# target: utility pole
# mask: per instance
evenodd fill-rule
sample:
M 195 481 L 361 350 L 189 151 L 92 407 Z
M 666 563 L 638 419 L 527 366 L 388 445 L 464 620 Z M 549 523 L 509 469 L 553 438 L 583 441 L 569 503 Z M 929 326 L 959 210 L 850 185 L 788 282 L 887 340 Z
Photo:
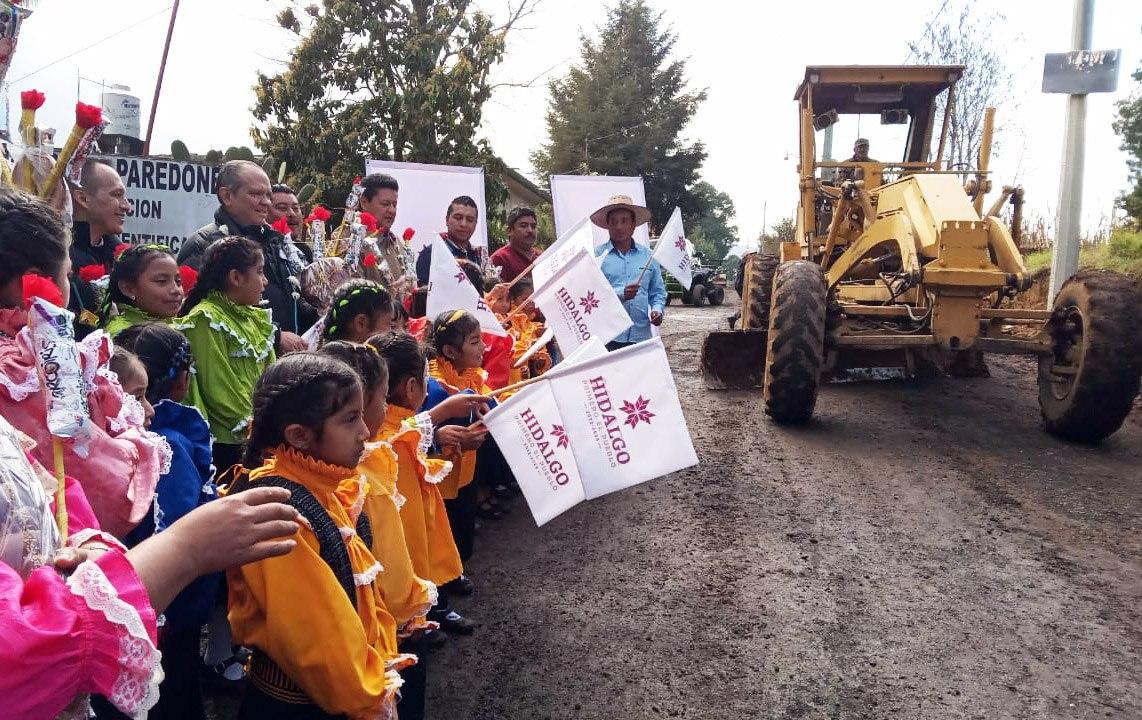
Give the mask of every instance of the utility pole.
M 1067 101 L 1067 109 L 1059 192 L 1058 212 L 1049 291 L 1048 306 L 1053 305 L 1054 299 L 1064 282 L 1077 271 L 1080 246 L 1082 199 L 1085 146 L 1086 94 L 1069 94 Z M 1092 28 L 1094 0 L 1075 0 L 1073 16 L 1072 51 L 1090 51 L 1092 46 Z
M 153 99 L 150 111 L 147 130 L 143 150 L 143 155 L 149 155 L 152 136 L 160 93 L 176 18 L 179 7 L 179 0 L 174 0 L 167 32 L 164 44 L 162 56 Z

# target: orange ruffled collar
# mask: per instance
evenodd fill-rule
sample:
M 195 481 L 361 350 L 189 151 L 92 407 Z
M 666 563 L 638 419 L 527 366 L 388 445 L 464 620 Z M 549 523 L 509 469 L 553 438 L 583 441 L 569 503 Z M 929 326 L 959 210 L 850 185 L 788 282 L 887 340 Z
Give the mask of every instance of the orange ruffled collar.
M 300 452 L 291 447 L 281 446 L 271 451 L 269 458 L 258 468 L 251 471 L 250 476 L 252 480 L 271 475 L 278 475 L 302 484 L 309 489 L 330 492 L 336 491 L 341 484 L 347 480 L 357 481 L 357 469 L 327 463 Z
M 457 371 L 450 361 L 442 358 L 429 361 L 429 374 L 443 385 L 451 392 L 458 392 L 464 390 L 473 390 L 479 393 L 486 384 L 487 374 L 482 368 L 471 368 L 462 372 Z

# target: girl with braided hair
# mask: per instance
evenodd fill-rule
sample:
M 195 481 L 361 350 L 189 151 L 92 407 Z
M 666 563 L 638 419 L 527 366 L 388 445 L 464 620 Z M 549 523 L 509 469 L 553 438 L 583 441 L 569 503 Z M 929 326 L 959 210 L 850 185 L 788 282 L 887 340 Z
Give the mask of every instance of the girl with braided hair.
M 393 299 L 389 292 L 380 284 L 371 280 L 359 278 L 346 281 L 336 291 L 322 321 L 321 343 L 342 340 L 363 344 L 370 336 L 390 331 L 393 321 Z
M 427 357 L 424 348 L 408 333 L 392 332 L 370 338 L 368 344 L 380 351 L 388 367 L 388 403 L 385 418 L 376 439 L 388 444 L 397 456 L 397 490 L 406 502 L 400 513 L 406 543 L 416 574 L 437 584 L 438 600 L 429 617 L 451 633 L 470 634 L 475 626 L 451 607 L 445 588 L 462 576 L 463 564 L 452 531 L 440 484 L 453 470 L 453 462 L 430 458 L 425 454 L 431 445 L 446 446 L 458 443 L 469 432 L 464 426 L 440 424 L 454 418 L 468 419 L 473 412 L 481 412 L 489 397 L 459 392 L 438 403 L 429 411 L 419 411 L 428 393 Z
M 117 257 L 111 270 L 106 298 L 100 310 L 100 324 L 110 336 L 115 337 L 125 328 L 138 323 L 158 320 L 172 324 L 181 329 L 175 318 L 179 315 L 185 298 L 181 274 L 174 256 L 164 244 L 132 245 Z
M 370 438 L 358 471 L 368 484 L 363 511 L 368 518 L 372 532 L 371 550 L 384 569 L 378 579 L 382 596 L 387 608 L 397 622 L 401 651 L 417 654 L 421 661 L 401 673 L 404 681 L 398 708 L 401 720 L 420 720 L 424 714 L 425 671 L 424 658 L 426 652 L 425 631 L 435 629 L 436 625 L 428 623 L 426 616 L 437 600 L 436 585 L 415 573 L 401 519 L 409 500 L 397 489 L 398 459 L 393 447 L 379 436 L 387 411 L 388 367 L 375 347 L 336 340 L 323 346 L 318 352 L 344 361 L 357 372 L 364 390 L 364 419 Z
M 357 469 L 368 439 L 362 385 L 353 369 L 338 359 L 312 352 L 293 353 L 270 365 L 258 381 L 253 394 L 253 418 L 244 456 L 250 486 L 286 486 L 303 520 L 295 550 L 286 556 L 248 564 L 228 573 L 230 621 L 235 641 L 253 649 L 246 691 L 238 718 L 329 718 L 336 715 L 357 718 L 395 717 L 396 694 L 402 683 L 399 670 L 416 662 L 416 657 L 398 652 L 396 623 L 384 604 L 379 576 L 383 569 L 370 550 L 372 530 L 362 510 L 368 490 Z
M 195 364 L 202 407 L 215 441 L 213 453 L 215 467 L 222 473 L 238 462 L 250 414 L 250 400 L 256 381 L 266 367 L 274 361 L 275 329 L 270 319 L 270 311 L 260 305 L 266 282 L 263 254 L 258 244 L 241 236 L 231 236 L 216 241 L 207 248 L 197 282 L 185 303 L 182 319 L 186 326 L 183 331 L 190 343 Z
M 145 369 L 141 400 L 154 407 L 149 429 L 166 439 L 172 450 L 170 469 L 159 478 L 152 512 L 125 538 L 127 546 L 132 547 L 167 528 L 180 518 L 217 497 L 213 479 L 210 430 L 197 408 L 181 404 L 187 394 L 192 378 L 193 359 L 189 342 L 183 334 L 161 322 L 144 322 L 123 329 L 116 339 L 116 352 L 125 349 L 131 351 Z M 221 574 L 212 574 L 198 578 L 180 593 L 165 612 L 166 623 L 159 639 L 164 675 L 154 713 L 156 717 L 204 717 L 200 678 L 200 627 L 207 622 L 220 591 Z M 135 387 L 120 375 L 125 391 Z

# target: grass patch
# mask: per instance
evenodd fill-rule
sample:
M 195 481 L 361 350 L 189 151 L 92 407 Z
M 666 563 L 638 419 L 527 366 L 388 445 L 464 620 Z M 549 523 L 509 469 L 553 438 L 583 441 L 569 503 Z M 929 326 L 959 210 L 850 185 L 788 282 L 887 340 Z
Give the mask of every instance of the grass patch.
M 1080 248 L 1079 263 L 1080 268 L 1096 268 L 1113 270 L 1142 280 L 1142 233 L 1123 229 L 1118 229 L 1113 232 L 1109 242 L 1095 245 L 1085 245 Z M 1051 250 L 1042 250 L 1029 253 L 1023 258 L 1029 272 L 1033 273 L 1051 267 Z

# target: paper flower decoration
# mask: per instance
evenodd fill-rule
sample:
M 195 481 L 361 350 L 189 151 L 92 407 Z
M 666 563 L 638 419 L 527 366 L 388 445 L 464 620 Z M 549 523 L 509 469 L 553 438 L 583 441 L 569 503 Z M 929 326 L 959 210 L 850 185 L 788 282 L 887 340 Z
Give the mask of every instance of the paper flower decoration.
M 194 268 L 184 265 L 179 266 L 179 271 L 184 291 L 188 293 L 193 289 L 197 281 L 199 273 Z
M 22 277 L 22 285 L 24 308 L 30 308 L 32 299 L 37 297 L 57 306 L 63 306 L 62 295 L 58 287 L 52 279 L 43 276 L 31 274 L 27 274 Z
M 331 217 L 331 213 L 328 209 L 321 205 L 317 205 L 313 209 L 305 221 L 307 223 L 315 221 L 328 221 Z
M 362 263 L 363 266 L 369 268 L 373 268 L 377 266 L 378 260 L 376 253 L 369 253 L 364 256 Z
M 128 243 L 119 243 L 114 249 L 113 254 L 114 258 L 118 259 L 122 253 L 129 249 L 132 246 Z
M 284 215 L 271 225 L 272 229 L 284 235 L 290 234 L 291 230 Z
M 359 222 L 366 227 L 367 232 L 372 233 L 376 231 L 378 226 L 376 218 L 371 214 L 367 212 L 361 212 L 359 215 Z
M 85 282 L 92 282 L 108 274 L 103 264 L 96 263 L 83 266 L 79 269 L 79 278 Z
M 95 126 L 102 122 L 102 109 L 98 106 L 88 105 L 81 102 L 76 102 L 76 125 L 85 130 Z
M 24 91 L 20 93 L 21 103 L 22 110 L 37 110 L 45 103 L 45 94 L 33 89 L 32 90 Z
M 412 240 L 415 235 L 415 231 L 412 227 L 407 227 L 404 231 L 402 236 L 404 241 L 408 242 Z

